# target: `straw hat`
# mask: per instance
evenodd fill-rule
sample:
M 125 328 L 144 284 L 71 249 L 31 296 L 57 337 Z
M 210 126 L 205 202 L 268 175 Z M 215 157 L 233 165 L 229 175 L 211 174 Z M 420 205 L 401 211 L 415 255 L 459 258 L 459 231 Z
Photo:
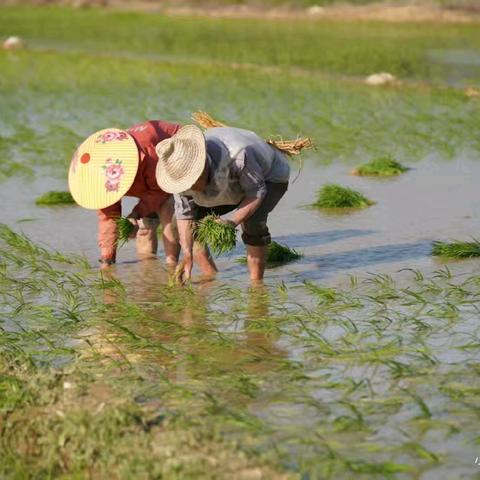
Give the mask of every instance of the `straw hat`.
M 78 148 L 71 161 L 69 172 L 69 187 L 74 200 L 83 207 L 90 209 L 101 209 L 112 205 L 122 198 L 132 185 L 138 168 L 139 160 L 139 153 L 134 139 L 125 131 L 114 128 L 109 128 L 97 132 L 88 137 Z
M 194 183 L 198 180 L 204 169 L 206 160 L 206 150 L 205 139 L 200 128 L 194 125 L 185 125 L 179 129 L 175 135 L 158 143 L 156 147 L 156 152 L 158 156 L 158 162 L 156 170 L 156 176 L 157 182 L 161 189 L 168 193 L 179 193 L 190 189 Z

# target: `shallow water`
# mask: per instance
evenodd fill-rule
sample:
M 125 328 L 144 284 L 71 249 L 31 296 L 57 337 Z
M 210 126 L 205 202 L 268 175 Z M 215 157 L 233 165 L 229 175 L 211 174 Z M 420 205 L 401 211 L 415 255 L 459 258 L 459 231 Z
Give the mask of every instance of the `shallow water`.
M 266 277 L 268 283 L 284 282 L 289 286 L 307 279 L 329 284 L 341 284 L 347 282 L 349 274 L 363 276 L 367 272 L 392 274 L 404 268 L 418 269 L 427 272 L 441 268 L 445 264 L 429 254 L 432 240 L 467 239 L 478 236 L 480 225 L 480 205 L 477 201 L 480 165 L 474 153 L 462 155 L 451 161 L 441 161 L 432 156 L 414 165 L 410 171 L 399 177 L 384 179 L 351 176 L 347 165 L 318 166 L 309 161 L 269 219 L 272 236 L 275 240 L 299 251 L 304 257 L 290 264 L 268 269 Z M 47 190 L 66 189 L 65 182 L 45 177 L 29 181 L 13 178 L 3 183 L 0 196 L 4 209 L 3 221 L 13 228 L 21 230 L 34 240 L 58 250 L 84 254 L 94 267 L 98 256 L 96 241 L 96 213 L 75 206 L 57 207 L 37 207 L 34 203 L 35 198 Z M 334 213 L 308 208 L 321 184 L 330 182 L 345 185 L 361 191 L 377 203 L 372 207 L 346 213 Z M 118 263 L 115 270 L 122 279 L 127 280 L 132 277 L 132 289 L 142 291 L 146 281 L 153 288 L 165 277 L 161 262 L 150 261 L 137 264 L 134 241 L 119 250 Z M 237 247 L 232 254 L 218 258 L 219 270 L 218 281 L 244 286 L 248 284 L 245 265 L 238 264 L 234 261 L 244 255 L 244 247 L 239 237 Z M 447 263 L 452 270 L 477 271 L 478 260 Z M 135 203 L 135 199 L 125 199 L 124 211 L 128 213 Z M 133 286 L 138 275 L 138 287 Z M 297 174 L 294 166 L 292 177 Z

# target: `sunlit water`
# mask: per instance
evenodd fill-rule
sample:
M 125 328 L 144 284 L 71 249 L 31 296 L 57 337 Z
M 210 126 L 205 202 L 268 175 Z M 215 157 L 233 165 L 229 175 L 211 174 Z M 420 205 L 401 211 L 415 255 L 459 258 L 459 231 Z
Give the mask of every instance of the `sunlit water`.
M 266 281 L 271 285 L 282 281 L 291 286 L 306 279 L 328 284 L 343 284 L 350 275 L 363 276 L 368 272 L 393 274 L 404 268 L 419 269 L 428 272 L 439 268 L 445 264 L 430 255 L 432 240 L 467 239 L 478 236 L 480 225 L 480 208 L 478 186 L 480 175 L 480 163 L 473 153 L 460 156 L 451 161 L 440 161 L 433 156 L 413 165 L 412 169 L 402 176 L 385 179 L 351 176 L 346 165 L 320 166 L 310 162 L 306 164 L 298 177 L 270 217 L 269 224 L 273 239 L 303 253 L 303 258 L 292 263 L 267 270 Z M 3 221 L 14 228 L 23 231 L 34 240 L 58 250 L 84 254 L 96 269 L 98 253 L 96 242 L 96 213 L 75 206 L 57 207 L 37 207 L 34 202 L 36 197 L 48 190 L 68 188 L 64 182 L 50 178 L 39 177 L 31 181 L 14 178 L 3 183 L 0 196 L 4 214 Z M 316 192 L 321 185 L 328 182 L 337 183 L 357 189 L 376 202 L 371 208 L 345 213 L 335 213 L 317 210 L 307 207 L 315 198 Z M 161 250 L 158 261 L 136 262 L 134 241 L 119 250 L 116 273 L 134 289 L 144 290 L 146 285 L 153 289 L 165 278 Z M 248 286 L 248 278 L 245 265 L 235 262 L 246 253 L 239 237 L 238 245 L 234 252 L 217 260 L 220 272 L 217 281 L 233 283 L 238 286 Z M 463 271 L 475 271 L 478 265 L 476 260 L 448 263 L 449 267 Z M 136 199 L 124 199 L 124 212 L 128 213 Z

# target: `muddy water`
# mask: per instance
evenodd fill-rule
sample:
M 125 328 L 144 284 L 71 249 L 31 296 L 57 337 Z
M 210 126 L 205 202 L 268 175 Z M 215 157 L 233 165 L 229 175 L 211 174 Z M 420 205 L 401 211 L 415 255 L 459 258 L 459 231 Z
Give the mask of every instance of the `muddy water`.
M 387 179 L 363 178 L 349 175 L 349 165 L 320 166 L 308 161 L 301 173 L 271 217 L 270 226 L 274 239 L 296 249 L 304 255 L 302 259 L 291 264 L 267 270 L 267 283 L 297 284 L 305 279 L 331 284 L 340 284 L 347 280 L 349 275 L 363 275 L 368 272 L 393 274 L 402 268 L 416 268 L 426 271 L 436 270 L 445 264 L 429 255 L 431 240 L 458 238 L 467 240 L 480 234 L 480 196 L 478 182 L 480 175 L 480 163 L 473 153 L 463 155 L 449 161 L 443 161 L 433 156 L 413 165 L 412 170 L 399 177 Z M 47 190 L 66 189 L 66 182 L 44 177 L 29 181 L 14 178 L 2 184 L 0 199 L 3 206 L 3 222 L 24 232 L 34 240 L 63 251 L 70 251 L 86 255 L 92 266 L 96 266 L 98 255 L 96 243 L 96 213 L 75 206 L 59 207 L 37 207 L 34 202 L 36 197 Z M 316 190 L 326 182 L 339 183 L 359 190 L 378 203 L 367 209 L 341 214 L 308 209 L 308 204 L 314 200 Z M 134 243 L 131 242 L 120 250 L 116 272 L 135 289 L 144 290 L 146 282 L 155 285 L 167 278 L 161 261 L 136 262 Z M 246 253 L 240 240 L 233 254 L 219 258 L 219 281 L 233 283 L 238 286 L 247 285 L 246 266 L 234 262 Z M 476 260 L 448 263 L 449 267 L 463 271 L 475 271 L 479 264 Z M 128 213 L 135 203 L 135 199 L 125 199 L 124 212 Z

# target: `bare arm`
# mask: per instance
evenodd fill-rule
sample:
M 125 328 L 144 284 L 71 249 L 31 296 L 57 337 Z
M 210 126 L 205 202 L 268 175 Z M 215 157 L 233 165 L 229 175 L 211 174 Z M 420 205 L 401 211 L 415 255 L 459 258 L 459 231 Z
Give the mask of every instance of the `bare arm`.
M 241 224 L 251 216 L 260 206 L 263 200 L 263 197 L 258 198 L 252 197 L 254 198 L 245 198 L 239 205 L 232 217 L 232 221 L 237 225 Z
M 239 182 L 242 189 L 245 193 L 245 197 L 238 207 L 231 220 L 237 225 L 242 223 L 255 213 L 260 206 L 266 194 L 266 186 L 264 176 L 260 165 L 257 161 L 253 152 L 247 148 L 244 154 L 243 167 L 240 172 L 239 177 Z

